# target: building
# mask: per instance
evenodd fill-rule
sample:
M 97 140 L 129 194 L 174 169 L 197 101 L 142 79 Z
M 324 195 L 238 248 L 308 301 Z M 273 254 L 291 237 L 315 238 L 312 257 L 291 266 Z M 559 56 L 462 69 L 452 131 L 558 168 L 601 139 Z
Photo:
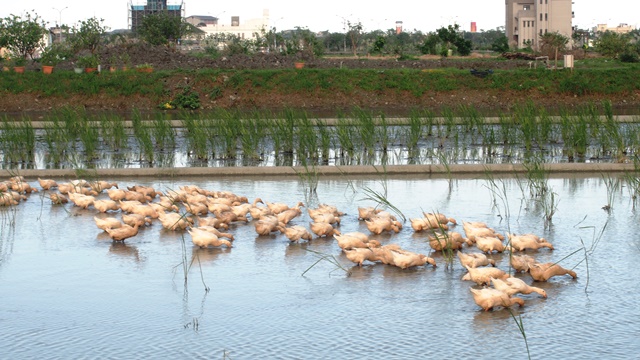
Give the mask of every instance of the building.
M 622 34 L 626 34 L 636 29 L 634 27 L 627 24 L 622 23 L 615 27 L 610 27 L 609 28 L 607 24 L 598 24 L 594 29 L 595 34 L 599 33 L 603 33 L 607 31 L 616 32 L 614 33 Z
M 197 26 L 203 31 L 205 36 L 220 33 L 237 36 L 242 39 L 249 39 L 254 38 L 256 33 L 259 34 L 262 30 L 267 31 L 269 30 L 269 10 L 265 9 L 264 10 L 261 18 L 241 20 L 240 16 L 231 16 L 227 18 L 219 18 L 207 19 L 212 17 L 200 16 L 191 16 L 187 19 L 193 18 L 192 21 L 197 21 L 196 27 Z M 199 20 L 211 20 L 209 22 Z M 189 22 L 194 23 L 188 20 Z
M 477 23 L 475 22 L 471 22 L 470 28 L 470 32 L 472 33 L 476 33 L 477 31 Z
M 205 27 L 211 25 L 217 25 L 219 19 L 216 17 L 211 16 L 207 15 L 193 15 L 191 16 L 190 16 L 185 19 L 187 23 L 191 24 L 197 27 Z
M 135 32 L 142 22 L 142 19 L 147 15 L 155 14 L 161 12 L 166 11 L 168 15 L 183 18 L 184 16 L 184 4 L 182 0 L 130 0 L 128 6 L 128 28 Z
M 573 17 L 572 6 L 572 0 L 506 0 L 506 35 L 509 40 L 510 47 L 524 48 L 530 45 L 534 49 L 539 49 L 539 37 L 545 33 L 550 32 L 557 32 L 571 39 L 572 33 L 572 21 Z

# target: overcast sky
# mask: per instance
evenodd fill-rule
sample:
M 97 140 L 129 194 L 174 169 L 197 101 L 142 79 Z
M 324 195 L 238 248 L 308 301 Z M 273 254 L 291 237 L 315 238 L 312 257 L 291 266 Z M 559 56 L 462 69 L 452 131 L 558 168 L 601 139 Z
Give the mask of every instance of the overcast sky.
M 208 15 L 220 18 L 222 23 L 230 23 L 230 16 L 238 16 L 242 20 L 262 17 L 263 9 L 268 9 L 270 14 L 270 26 L 275 26 L 278 31 L 289 29 L 299 26 L 314 31 L 328 30 L 334 32 L 343 32 L 344 22 L 361 23 L 366 31 L 395 28 L 395 21 L 402 21 L 405 31 L 419 30 L 427 32 L 449 24 L 458 23 L 464 30 L 469 30 L 471 21 L 475 21 L 479 30 L 493 29 L 499 26 L 504 26 L 505 0 L 482 1 L 478 0 L 445 0 L 436 5 L 431 1 L 418 2 L 408 1 L 375 4 L 371 1 L 351 1 L 325 0 L 321 2 L 305 1 L 304 6 L 297 6 L 293 0 L 239 1 L 228 4 L 206 0 L 185 0 L 186 15 Z M 4 18 L 10 14 L 22 15 L 27 11 L 33 10 L 53 27 L 62 17 L 62 23 L 71 25 L 80 20 L 95 17 L 104 19 L 104 24 L 111 29 L 127 28 L 127 18 L 128 0 L 22 0 L 18 1 L 2 0 L 0 11 L 0 17 Z M 639 26 L 640 0 L 608 0 L 604 2 L 597 0 L 573 0 L 575 16 L 573 24 L 586 29 L 602 22 L 612 26 L 622 23 Z M 134 0 L 136 2 L 146 3 L 146 1 Z

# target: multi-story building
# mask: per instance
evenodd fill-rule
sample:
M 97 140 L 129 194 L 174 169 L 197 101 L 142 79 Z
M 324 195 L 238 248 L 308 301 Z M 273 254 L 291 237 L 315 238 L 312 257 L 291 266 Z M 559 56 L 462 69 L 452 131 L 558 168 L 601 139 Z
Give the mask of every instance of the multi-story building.
M 128 23 L 130 29 L 135 32 L 141 23 L 144 16 L 164 11 L 169 15 L 184 18 L 184 5 L 182 0 L 130 0 L 128 5 L 129 11 Z
M 607 31 L 616 32 L 614 33 L 623 34 L 628 33 L 636 29 L 635 28 L 635 27 L 622 23 L 615 27 L 610 27 L 606 24 L 599 24 L 594 28 L 594 32 L 597 33 L 603 33 Z
M 506 36 L 508 37 L 510 46 L 520 48 L 530 46 L 534 49 L 538 49 L 540 36 L 548 32 L 557 32 L 571 39 L 573 14 L 572 9 L 572 0 L 506 0 Z
M 269 31 L 269 9 L 264 9 L 261 18 L 248 19 L 241 21 L 240 16 L 232 16 L 220 19 L 214 17 L 213 20 L 205 16 L 190 16 L 188 19 L 189 22 L 194 23 L 207 35 L 222 33 L 235 35 L 242 39 L 248 39 L 255 38 L 255 34 L 259 34 L 262 30 Z M 205 21 L 209 19 L 213 21 Z

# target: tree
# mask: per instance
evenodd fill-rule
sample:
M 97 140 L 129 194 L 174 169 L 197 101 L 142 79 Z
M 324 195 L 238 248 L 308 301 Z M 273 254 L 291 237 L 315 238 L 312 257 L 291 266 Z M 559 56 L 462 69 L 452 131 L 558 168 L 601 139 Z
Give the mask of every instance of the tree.
M 565 50 L 570 38 L 563 35 L 558 32 L 548 32 L 540 35 L 540 44 L 542 52 L 547 52 L 552 51 L 555 55 L 555 66 L 557 69 L 558 51 Z
M 614 58 L 618 58 L 620 54 L 625 53 L 630 45 L 630 37 L 627 35 L 619 34 L 611 31 L 607 31 L 600 34 L 595 43 L 595 48 L 598 53 L 606 57 Z
M 418 50 L 423 54 L 437 55 L 437 46 L 441 41 L 441 40 L 438 35 L 432 32 L 428 34 L 427 35 L 422 44 L 418 45 Z
M 471 52 L 472 43 L 468 40 L 465 40 L 460 31 L 460 27 L 458 24 L 454 24 L 447 27 L 443 27 L 436 30 L 436 33 L 440 39 L 443 44 L 443 47 L 441 51 L 441 56 L 448 56 L 448 50 L 457 50 L 458 54 L 462 56 L 468 56 Z
M 349 29 L 347 35 L 351 41 L 351 45 L 354 57 L 355 56 L 357 56 L 357 50 L 362 34 L 363 27 L 361 23 L 354 24 L 349 21 L 348 20 L 347 25 Z
M 162 45 L 171 46 L 176 45 L 181 38 L 192 32 L 192 30 L 188 23 L 178 16 L 169 15 L 168 11 L 161 11 L 156 13 L 145 16 L 142 21 L 137 31 L 139 36 L 145 41 L 153 45 Z
M 28 57 L 32 58 L 36 50 L 44 46 L 43 38 L 46 33 L 45 23 L 37 14 L 33 15 L 27 12 L 24 19 L 20 16 L 12 15 L 3 19 L 0 23 L 0 47 L 6 47 L 17 57 L 24 59 Z
M 75 53 L 79 53 L 80 51 L 87 50 L 93 54 L 94 54 L 100 45 L 103 36 L 108 29 L 108 28 L 102 25 L 104 20 L 93 17 L 86 20 L 80 21 L 78 25 L 73 27 L 72 32 L 69 39 L 71 46 Z
M 492 50 L 499 53 L 503 53 L 509 50 L 508 38 L 507 37 L 503 35 L 503 36 L 496 38 L 491 45 L 491 50 Z

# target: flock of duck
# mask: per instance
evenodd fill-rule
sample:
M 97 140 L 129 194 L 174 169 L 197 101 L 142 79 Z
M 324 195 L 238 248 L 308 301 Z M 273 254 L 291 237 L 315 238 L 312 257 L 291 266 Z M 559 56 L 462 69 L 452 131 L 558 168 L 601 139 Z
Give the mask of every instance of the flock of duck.
M 116 182 L 77 180 L 59 183 L 52 179 L 37 179 L 40 186 L 55 206 L 70 203 L 80 208 L 97 210 L 94 219 L 97 228 L 105 232 L 115 241 L 120 242 L 136 236 L 140 230 L 158 221 L 168 231 L 183 231 L 189 234 L 194 245 L 200 247 L 233 247 L 234 236 L 228 228 L 245 223 L 252 223 L 259 236 L 281 233 L 292 242 L 310 241 L 316 237 L 334 238 L 347 259 L 360 266 L 366 262 L 379 263 L 404 269 L 427 265 L 436 266 L 436 261 L 427 255 L 406 250 L 397 244 L 383 244 L 362 232 L 341 233 L 339 229 L 343 213 L 334 206 L 323 204 L 307 210 L 310 220 L 309 227 L 289 224 L 302 214 L 303 202 L 290 206 L 284 203 L 270 203 L 257 198 L 250 204 L 247 198 L 227 191 L 211 191 L 192 185 L 181 186 L 179 190 L 157 191 L 153 187 L 136 185 L 121 190 Z M 464 237 L 460 232 L 450 231 L 448 227 L 457 225 L 456 220 L 439 213 L 423 213 L 421 218 L 410 219 L 414 232 L 425 232 L 432 251 L 446 251 L 452 255 L 455 250 L 460 263 L 468 271 L 461 280 L 474 282 L 478 287 L 469 287 L 475 302 L 486 311 L 499 307 L 509 307 L 515 304 L 524 305 L 524 299 L 515 295 L 536 293 L 545 298 L 546 292 L 496 267 L 496 262 L 486 254 L 508 251 L 510 267 L 515 272 L 529 273 L 533 281 L 544 282 L 555 276 L 568 275 L 576 279 L 576 273 L 555 263 L 539 263 L 531 255 L 516 255 L 524 250 L 554 249 L 553 245 L 543 238 L 532 234 L 517 235 L 508 233 L 507 238 L 482 222 L 463 222 Z M 390 213 L 374 207 L 359 207 L 358 220 L 363 222 L 371 234 L 398 233 L 403 229 L 403 223 Z M 13 206 L 26 199 L 28 195 L 39 190 L 33 187 L 20 175 L 0 183 L 0 206 Z M 471 251 L 473 246 L 480 251 Z

